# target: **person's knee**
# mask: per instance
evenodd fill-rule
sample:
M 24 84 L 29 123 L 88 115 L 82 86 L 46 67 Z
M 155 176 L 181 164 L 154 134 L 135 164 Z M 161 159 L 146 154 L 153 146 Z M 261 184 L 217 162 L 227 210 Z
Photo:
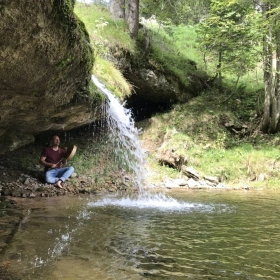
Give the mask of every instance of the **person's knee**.
M 51 183 L 49 181 L 49 177 L 47 176 L 45 176 L 45 182 L 47 183 Z
M 50 184 L 54 183 L 55 179 L 54 179 L 52 175 L 51 177 L 51 175 L 46 173 L 45 175 L 45 179 L 46 183 L 50 183 Z
M 71 172 L 71 175 L 74 171 L 74 167 L 72 166 L 69 167 L 69 172 Z

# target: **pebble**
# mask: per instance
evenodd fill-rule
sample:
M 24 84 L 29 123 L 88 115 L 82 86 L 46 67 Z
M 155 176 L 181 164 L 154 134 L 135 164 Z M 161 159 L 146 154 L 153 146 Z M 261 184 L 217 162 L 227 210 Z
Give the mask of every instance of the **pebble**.
M 28 196 L 31 198 L 35 198 L 36 196 L 36 194 L 32 193 Z
M 24 185 L 29 185 L 30 181 L 30 179 L 28 178 L 24 181 Z

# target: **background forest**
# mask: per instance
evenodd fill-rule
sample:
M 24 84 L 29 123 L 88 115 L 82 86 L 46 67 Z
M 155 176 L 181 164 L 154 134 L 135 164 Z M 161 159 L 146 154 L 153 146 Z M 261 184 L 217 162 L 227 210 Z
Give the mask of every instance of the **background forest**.
M 149 152 L 149 168 L 154 171 L 149 180 L 161 181 L 168 177 L 177 178 L 181 176 L 180 170 L 160 165 L 157 156 L 164 151 L 173 150 L 184 157 L 188 166 L 193 166 L 200 174 L 215 176 L 228 185 L 249 185 L 253 187 L 278 187 L 280 178 L 279 173 L 280 168 L 278 147 L 279 143 L 280 115 L 279 50 L 280 28 L 278 19 L 280 10 L 279 1 L 232 0 L 228 1 L 216 0 L 140 1 L 113 0 L 109 3 L 105 1 L 91 1 L 91 5 L 76 3 L 76 13 L 86 25 L 95 53 L 95 62 L 93 73 L 101 79 L 123 100 L 133 92 L 133 86 L 124 78 L 122 74 L 108 57 L 119 50 L 125 51 L 137 57 L 148 35 L 150 45 L 149 62 L 159 66 L 167 73 L 177 76 L 187 86 L 189 82 L 186 78 L 186 73 L 191 72 L 197 77 L 207 73 L 207 88 L 189 101 L 173 104 L 169 110 L 154 113 L 151 118 L 140 121 L 136 124 L 144 130 L 141 136 L 144 146 Z M 196 65 L 195 70 L 181 62 L 187 59 Z

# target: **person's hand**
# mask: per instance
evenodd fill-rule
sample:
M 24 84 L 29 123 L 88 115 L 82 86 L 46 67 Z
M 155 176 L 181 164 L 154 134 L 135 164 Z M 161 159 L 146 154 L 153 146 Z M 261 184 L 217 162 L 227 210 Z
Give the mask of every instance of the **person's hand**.
M 53 169 L 57 167 L 57 164 L 52 164 L 50 168 Z

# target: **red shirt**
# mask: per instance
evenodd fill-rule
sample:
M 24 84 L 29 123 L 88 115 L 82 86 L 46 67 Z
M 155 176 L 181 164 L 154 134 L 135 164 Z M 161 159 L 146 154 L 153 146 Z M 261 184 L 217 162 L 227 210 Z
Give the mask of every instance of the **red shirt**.
M 57 168 L 62 168 L 62 162 L 60 162 L 63 157 L 64 157 L 66 152 L 65 151 L 64 149 L 60 148 L 59 147 L 57 151 L 55 151 L 50 147 L 48 147 L 44 149 L 41 155 L 41 157 L 46 157 L 45 161 L 49 163 L 57 164 Z M 50 167 L 45 167 L 45 171 L 47 171 L 49 168 Z

